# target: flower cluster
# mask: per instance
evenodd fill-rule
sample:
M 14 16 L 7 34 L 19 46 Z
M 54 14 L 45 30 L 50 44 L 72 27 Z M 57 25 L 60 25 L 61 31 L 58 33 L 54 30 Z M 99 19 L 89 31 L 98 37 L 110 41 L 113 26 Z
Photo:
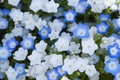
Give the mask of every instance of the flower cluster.
M 0 58 L 0 79 L 5 80 L 35 80 L 33 79 L 40 80 L 114 80 L 120 80 L 120 61 L 119 63 L 120 55 L 120 16 L 119 18 L 120 12 L 120 0 L 0 0 Z

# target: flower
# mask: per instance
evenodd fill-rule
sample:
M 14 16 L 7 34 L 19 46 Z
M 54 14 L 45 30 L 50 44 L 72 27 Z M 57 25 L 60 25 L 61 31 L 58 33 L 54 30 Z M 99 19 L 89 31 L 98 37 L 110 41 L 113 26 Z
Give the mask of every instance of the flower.
M 60 55 L 52 54 L 49 60 L 50 64 L 54 67 L 56 67 L 62 65 L 63 65 L 62 59 L 62 55 Z
M 75 20 L 75 16 L 78 14 L 72 10 L 68 10 L 67 12 L 64 12 L 65 21 L 68 22 L 74 22 Z
M 108 61 L 106 61 L 104 69 L 107 73 L 111 73 L 112 75 L 116 75 L 120 70 L 119 68 L 120 66 L 118 59 L 114 58 L 109 59 Z
M 85 73 L 89 76 L 94 76 L 97 72 L 94 65 L 88 65 L 85 71 Z
M 68 39 L 64 38 L 58 38 L 58 39 L 55 43 L 55 47 L 56 47 L 58 51 L 65 51 L 69 50 L 69 45 L 70 41 Z
M 20 1 L 21 0 L 8 0 L 8 4 L 9 4 L 13 6 L 17 6 Z
M 97 29 L 97 33 L 102 34 L 106 34 L 108 29 L 109 29 L 109 26 L 103 22 L 101 23 L 96 25 Z
M 93 64 L 91 65 L 98 63 L 100 61 L 100 57 L 95 54 L 94 54 L 90 56 L 89 59 L 89 64 Z
M 74 65 L 76 61 L 76 59 L 70 59 L 66 58 L 64 61 L 64 66 L 63 64 L 62 68 L 65 72 L 66 70 L 69 75 L 70 75 L 74 72 L 76 71 L 75 65 Z
M 89 26 L 86 24 L 79 23 L 75 29 L 73 31 L 73 35 L 77 38 L 81 39 L 84 38 L 88 38 L 89 36 Z
M 79 2 L 79 0 L 66 0 L 68 1 L 68 5 L 70 6 L 74 6 L 73 7 L 77 5 Z
M 63 76 L 67 74 L 67 72 L 62 69 L 62 66 L 57 66 L 56 69 L 60 76 Z
M 6 48 L 4 47 L 0 47 L 0 60 L 6 60 L 11 56 L 11 52 Z
M 16 50 L 15 49 L 18 44 L 18 40 L 17 42 L 15 38 L 11 38 L 11 39 L 6 41 L 6 46 L 8 49 L 9 50 L 14 51 L 12 50 Z
M 94 42 L 93 38 L 88 38 L 90 39 L 82 39 L 82 43 L 81 41 L 82 47 L 82 52 L 84 53 L 88 53 L 89 55 L 93 55 L 95 50 L 99 49 L 98 48 L 97 44 Z
M 18 73 L 19 72 L 15 71 L 15 69 L 10 66 L 6 72 L 7 78 L 10 80 L 16 80 Z
M 120 78 L 120 72 L 119 72 L 115 75 L 114 80 L 119 80 Z
M 45 3 L 46 12 L 51 13 L 57 13 L 58 10 L 57 9 L 59 6 L 59 4 L 54 2 L 54 0 L 50 0 L 52 1 L 48 1 L 46 5 Z
M 43 40 L 47 39 L 49 34 L 50 34 L 51 30 L 49 27 L 43 26 L 43 28 L 42 29 L 38 31 L 38 33 L 41 39 Z
M 28 50 L 26 50 L 21 47 L 17 50 L 19 51 L 15 51 L 14 55 L 14 59 L 20 61 L 21 61 L 25 60 L 28 53 Z
M 52 69 L 48 71 L 47 70 L 46 75 L 48 80 L 58 80 L 59 75 L 57 71 L 54 69 Z
M 34 44 L 34 42 L 33 38 L 24 38 L 22 42 L 21 41 L 21 46 L 25 49 L 32 49 Z
M 114 45 L 108 46 L 108 53 L 111 58 L 116 58 L 120 57 L 120 53 L 119 55 L 120 51 L 120 49 L 117 43 L 112 44 Z
M 108 14 L 100 14 L 99 17 L 100 20 L 103 21 L 108 21 L 110 19 L 110 15 Z
M 7 19 L 3 18 L 0 18 L 0 30 L 7 29 L 8 27 L 8 23 Z

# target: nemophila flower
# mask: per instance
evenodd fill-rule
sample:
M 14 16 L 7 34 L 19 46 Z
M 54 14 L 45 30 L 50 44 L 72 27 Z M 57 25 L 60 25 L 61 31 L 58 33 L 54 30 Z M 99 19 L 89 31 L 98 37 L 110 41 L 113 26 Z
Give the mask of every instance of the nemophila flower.
M 4 78 L 2 74 L 0 72 L 0 79 L 3 79 Z
M 89 59 L 89 64 L 93 64 L 91 65 L 98 63 L 100 60 L 99 56 L 98 56 L 95 54 L 91 55 L 88 59 Z
M 52 54 L 49 60 L 50 64 L 54 67 L 56 67 L 60 65 L 63 65 L 63 62 L 62 55 L 60 55 Z
M 11 51 L 15 50 L 16 46 L 18 45 L 18 41 L 14 38 L 12 38 L 6 41 L 6 47 Z
M 50 2 L 49 0 L 47 4 L 45 4 L 46 12 L 51 13 L 57 13 L 59 5 L 57 2 L 56 4 L 54 0 L 51 0 Z
M 97 28 L 93 26 L 89 29 L 90 36 L 91 38 L 94 37 L 94 36 L 97 32 Z
M 11 52 L 6 48 L 4 47 L 0 47 L 0 60 L 6 60 L 11 56 Z
M 14 66 L 15 71 L 19 72 L 18 73 L 18 76 L 16 77 L 18 77 L 26 73 L 25 70 L 25 64 L 23 64 L 15 63 L 15 68 Z
M 48 80 L 46 76 L 44 75 L 38 75 L 36 78 L 36 80 Z
M 99 80 L 100 79 L 99 76 L 100 74 L 97 70 L 96 74 L 92 75 L 94 76 L 89 76 L 89 79 L 92 80 Z
M 25 60 L 28 53 L 28 50 L 26 50 L 20 47 L 17 52 L 16 50 L 14 54 L 14 59 L 18 61 L 22 61 Z
M 75 7 L 79 2 L 79 0 L 67 0 L 68 2 L 68 6 L 72 6 Z
M 72 73 L 76 71 L 76 69 L 75 65 L 76 59 L 72 59 L 66 58 L 64 61 L 64 66 L 63 64 L 62 68 L 65 72 L 66 70 L 69 75 L 74 74 Z
M 19 22 L 17 21 L 22 21 L 23 19 L 23 12 L 18 9 L 13 8 L 10 12 L 9 16 L 14 20 L 12 21 Z
M 120 80 L 120 72 L 119 72 L 115 75 L 114 80 Z
M 113 19 L 113 22 L 112 20 L 114 27 L 115 31 L 120 31 L 120 19 L 119 18 L 117 19 Z
M 8 61 L 10 60 L 0 60 L 0 64 L 3 64 L 1 65 L 0 66 L 0 72 L 2 73 L 6 72 L 6 71 L 9 67 L 10 62 Z
M 69 50 L 69 46 L 70 40 L 69 40 L 65 38 L 59 38 L 55 43 L 55 47 L 56 47 L 58 51 L 68 51 Z
M 3 18 L 0 17 L 0 30 L 7 29 L 8 27 L 8 23 L 7 19 Z
M 63 12 L 65 13 L 63 14 L 65 18 L 65 22 L 74 22 L 75 20 L 75 18 L 77 14 L 76 12 L 72 10 L 68 10 L 67 12 Z
M 31 55 L 28 56 L 28 58 L 30 61 L 30 65 L 33 65 L 40 64 L 43 56 L 43 54 L 41 54 L 35 51 L 33 51 Z
M 7 76 L 8 80 L 16 80 L 18 73 L 19 72 L 15 71 L 15 69 L 10 66 L 6 72 L 5 72 Z
M 67 74 L 67 72 L 62 69 L 62 66 L 57 66 L 56 69 L 60 76 L 63 76 Z
M 82 45 L 82 52 L 84 53 L 88 53 L 89 55 L 93 55 L 95 50 L 99 49 L 98 48 L 98 45 L 94 42 L 93 38 L 88 38 L 90 39 L 82 39 L 82 43 L 81 41 Z
M 21 0 L 8 0 L 8 4 L 9 4 L 13 6 L 17 6 L 20 1 Z
M 117 43 L 113 43 L 115 44 L 108 46 L 108 53 L 111 58 L 116 58 L 120 57 L 120 49 L 118 44 Z
M 81 50 L 78 48 L 80 48 L 80 44 L 79 43 L 71 42 L 70 41 L 69 50 L 72 54 L 79 54 Z
M 34 45 L 34 41 L 33 38 L 24 38 L 22 42 L 21 41 L 21 46 L 25 49 L 32 49 Z
M 48 35 L 50 34 L 51 30 L 49 27 L 43 26 L 44 27 L 40 30 L 38 32 L 39 35 L 42 40 L 48 39 L 49 36 Z
M 4 16 L 9 15 L 10 11 L 9 9 L 5 8 L 1 11 L 3 11 L 3 15 L 6 15 Z
M 59 33 L 61 32 L 58 31 L 53 31 L 48 35 L 51 41 L 58 38 L 59 37 Z
M 102 22 L 101 23 L 96 25 L 97 31 L 97 33 L 102 34 L 106 34 L 109 28 L 109 25 L 105 24 L 107 23 Z
M 80 39 L 87 38 L 90 36 L 89 33 L 89 26 L 86 24 L 79 23 L 73 31 L 73 34 L 75 37 Z
M 85 73 L 89 76 L 94 76 L 97 72 L 95 68 L 95 65 L 88 65 L 85 71 Z
M 118 59 L 114 58 L 110 58 L 112 59 L 107 60 L 105 64 L 104 70 L 108 73 L 112 73 L 110 74 L 115 75 L 120 71 L 119 67 L 120 69 L 120 65 Z
M 48 80 L 58 80 L 59 75 L 57 71 L 54 69 L 52 69 L 48 71 L 47 70 L 46 75 Z
M 99 17 L 100 20 L 103 21 L 108 21 L 110 19 L 110 15 L 108 14 L 100 14 Z
M 12 30 L 12 35 L 16 37 L 18 36 L 22 36 L 23 32 L 23 28 L 22 27 L 18 27 L 13 29 Z
M 114 11 L 118 11 L 119 6 L 116 4 L 112 4 L 110 7 L 110 9 Z
M 75 5 L 75 11 L 78 13 L 84 14 L 87 8 L 87 7 L 84 3 L 80 2 L 76 7 Z
M 80 72 L 84 72 L 86 69 L 89 61 L 87 60 L 88 59 L 78 58 L 75 63 L 74 65 L 76 69 L 80 71 Z

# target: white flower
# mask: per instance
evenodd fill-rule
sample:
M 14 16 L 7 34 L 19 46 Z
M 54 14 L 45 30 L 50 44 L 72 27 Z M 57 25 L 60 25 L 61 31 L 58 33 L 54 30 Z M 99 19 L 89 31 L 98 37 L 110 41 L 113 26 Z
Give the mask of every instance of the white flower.
M 20 1 L 21 0 L 8 0 L 8 4 L 9 4 L 13 6 L 17 6 Z
M 84 72 L 86 69 L 89 61 L 86 59 L 78 58 L 76 61 L 75 65 L 76 69 L 77 69 L 81 72 Z
M 17 50 L 14 54 L 14 59 L 19 60 L 17 61 L 24 60 L 25 60 L 28 53 L 28 51 L 23 49 L 24 48 L 19 48 L 18 51 Z
M 89 55 L 93 55 L 95 50 L 98 49 L 97 43 L 96 45 L 93 39 L 94 38 L 88 38 L 90 39 L 82 39 L 82 52 L 84 53 L 88 53 Z
M 66 58 L 64 61 L 64 64 L 62 68 L 65 72 L 66 70 L 69 75 L 70 75 L 77 70 L 76 69 L 76 68 L 74 64 L 75 64 L 76 60 L 77 59 L 70 59 Z
M 54 2 L 54 0 L 53 0 L 49 1 L 49 2 L 45 4 L 46 11 L 49 13 L 57 13 L 58 9 L 57 9 L 59 6 L 59 4 Z
M 90 35 L 90 37 L 94 37 L 94 34 L 98 33 L 97 32 L 97 28 L 95 27 L 91 27 L 89 31 Z
M 7 71 L 6 72 L 6 73 L 8 80 L 16 80 L 17 75 L 18 75 L 17 71 L 16 71 L 11 67 L 9 67 Z
M 15 37 L 20 36 L 21 36 L 23 32 L 23 28 L 20 27 L 12 29 L 12 33 Z
M 113 44 L 115 39 L 114 37 L 104 37 L 103 36 L 102 41 L 100 45 L 101 48 L 103 48 L 107 49 L 108 46 Z
M 33 51 L 31 55 L 29 56 L 28 57 L 29 61 L 30 59 L 30 65 L 33 65 L 40 64 L 42 59 L 43 55 L 38 53 L 37 51 Z
M 35 78 L 39 75 L 36 73 L 36 65 L 32 66 L 27 66 L 30 68 L 26 69 L 26 76 L 29 76 Z
M 47 47 L 47 43 L 43 40 L 40 41 L 40 42 L 35 45 L 35 47 L 38 52 L 42 52 L 45 51 L 46 47 Z
M 61 31 L 63 26 L 64 26 L 64 23 L 60 21 L 57 19 L 56 19 L 52 22 L 50 22 L 48 23 L 52 31 L 59 31 L 60 32 Z M 58 27 L 58 25 L 59 25 L 59 26 Z
M 43 26 L 47 25 L 47 24 L 46 20 L 41 20 L 43 19 L 39 18 L 36 24 L 36 28 L 37 26 L 38 30 L 41 30 Z
M 60 34 L 62 35 L 58 38 L 65 38 L 69 40 L 70 42 L 72 38 L 71 37 L 70 33 L 69 33 L 64 32 Z
M 69 45 L 70 41 L 68 39 L 64 38 L 59 38 L 55 43 L 55 45 L 58 51 L 67 51 L 69 49 Z
M 38 75 L 36 78 L 36 80 L 48 80 L 46 76 L 44 75 Z
M 78 48 L 80 48 L 80 44 L 79 43 L 71 42 L 69 47 L 69 51 L 73 53 L 74 54 L 76 54 L 80 53 L 81 50 Z
M 9 15 L 10 15 L 10 16 L 13 20 L 13 21 L 17 22 L 18 21 L 22 21 L 23 19 L 23 12 L 22 12 L 18 9 L 12 9 Z
M 42 5 L 40 0 L 32 0 L 31 4 L 30 5 L 30 9 L 34 11 L 34 12 L 38 12 L 41 8 Z
M 88 65 L 85 71 L 85 73 L 89 76 L 94 76 L 97 72 L 94 65 Z
M 62 55 L 60 55 L 52 54 L 49 60 L 50 64 L 52 64 L 53 67 L 57 67 L 58 66 L 63 65 L 62 59 Z
M 1 64 L 3 65 L 0 65 L 0 72 L 5 72 L 9 67 L 9 61 L 7 60 L 3 61 L 5 60 L 1 60 L 0 63 Z
M 59 36 L 59 31 L 53 31 L 48 35 L 51 41 L 52 40 L 53 40 L 58 38 Z
M 71 6 L 75 7 L 79 2 L 79 0 L 66 0 L 68 1 L 68 5 Z
M 65 76 L 63 76 L 61 80 L 71 80 L 69 79 Z
M 89 76 L 89 79 L 92 80 L 99 80 L 99 76 L 100 74 L 97 70 L 96 74 L 93 75 L 95 76 Z

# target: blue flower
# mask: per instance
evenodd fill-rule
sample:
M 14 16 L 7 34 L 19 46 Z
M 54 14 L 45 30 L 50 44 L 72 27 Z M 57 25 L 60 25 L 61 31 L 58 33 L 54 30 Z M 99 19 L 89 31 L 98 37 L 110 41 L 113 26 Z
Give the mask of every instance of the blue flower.
M 21 46 L 25 49 L 32 49 L 34 45 L 34 39 L 32 38 L 24 38 L 22 42 L 21 41 Z
M 104 69 L 107 73 L 111 73 L 112 75 L 116 75 L 120 70 L 120 65 L 118 59 L 114 58 L 112 58 L 108 60 L 105 65 Z
M 115 75 L 114 80 L 120 80 L 120 72 L 119 72 Z
M 109 29 L 109 27 L 105 22 L 101 22 L 101 23 L 96 25 L 97 31 L 97 33 L 102 34 L 106 34 L 108 29 Z
M 17 72 L 18 72 L 18 76 L 17 77 L 21 76 L 22 75 L 26 74 L 25 69 L 25 64 L 23 64 L 15 63 L 15 67 L 14 67 Z
M 4 8 L 3 11 L 3 15 L 6 15 L 4 16 L 9 15 L 10 11 L 9 9 Z
M 7 49 L 11 51 L 15 50 L 15 49 L 18 44 L 18 40 L 17 42 L 15 38 L 12 38 L 6 41 L 6 47 L 9 48 Z
M 3 29 L 1 30 L 6 29 L 8 28 L 8 23 L 7 19 L 3 18 L 0 18 L 0 29 Z
M 108 14 L 100 14 L 99 17 L 100 20 L 103 21 L 108 21 L 110 19 L 110 15 Z
M 52 69 L 48 71 L 47 70 L 46 75 L 48 80 L 58 80 L 59 77 L 59 73 L 54 69 Z
M 3 76 L 0 72 L 0 79 L 3 79 Z
M 4 47 L 0 47 L 0 60 L 6 60 L 11 56 L 11 52 L 6 48 Z
M 89 31 L 89 26 L 86 24 L 79 23 L 73 31 L 73 35 L 80 39 L 84 38 L 88 38 L 90 36 Z
M 120 30 L 120 19 L 113 19 L 112 21 L 114 26 L 114 30 L 119 32 Z
M 60 76 L 63 76 L 67 74 L 67 72 L 62 69 L 62 66 L 58 66 L 57 68 L 56 66 L 56 69 Z
M 38 31 L 38 33 L 41 39 L 44 40 L 50 38 L 48 36 L 51 31 L 51 29 L 49 27 L 43 26 L 41 30 Z
M 112 44 L 114 45 L 108 46 L 108 53 L 111 58 L 119 58 L 120 56 L 120 49 L 118 44 L 116 43 Z
M 72 10 L 68 10 L 67 12 L 63 12 L 65 13 L 63 14 L 65 18 L 65 22 L 74 22 L 75 20 L 75 18 L 77 14 L 76 12 Z

